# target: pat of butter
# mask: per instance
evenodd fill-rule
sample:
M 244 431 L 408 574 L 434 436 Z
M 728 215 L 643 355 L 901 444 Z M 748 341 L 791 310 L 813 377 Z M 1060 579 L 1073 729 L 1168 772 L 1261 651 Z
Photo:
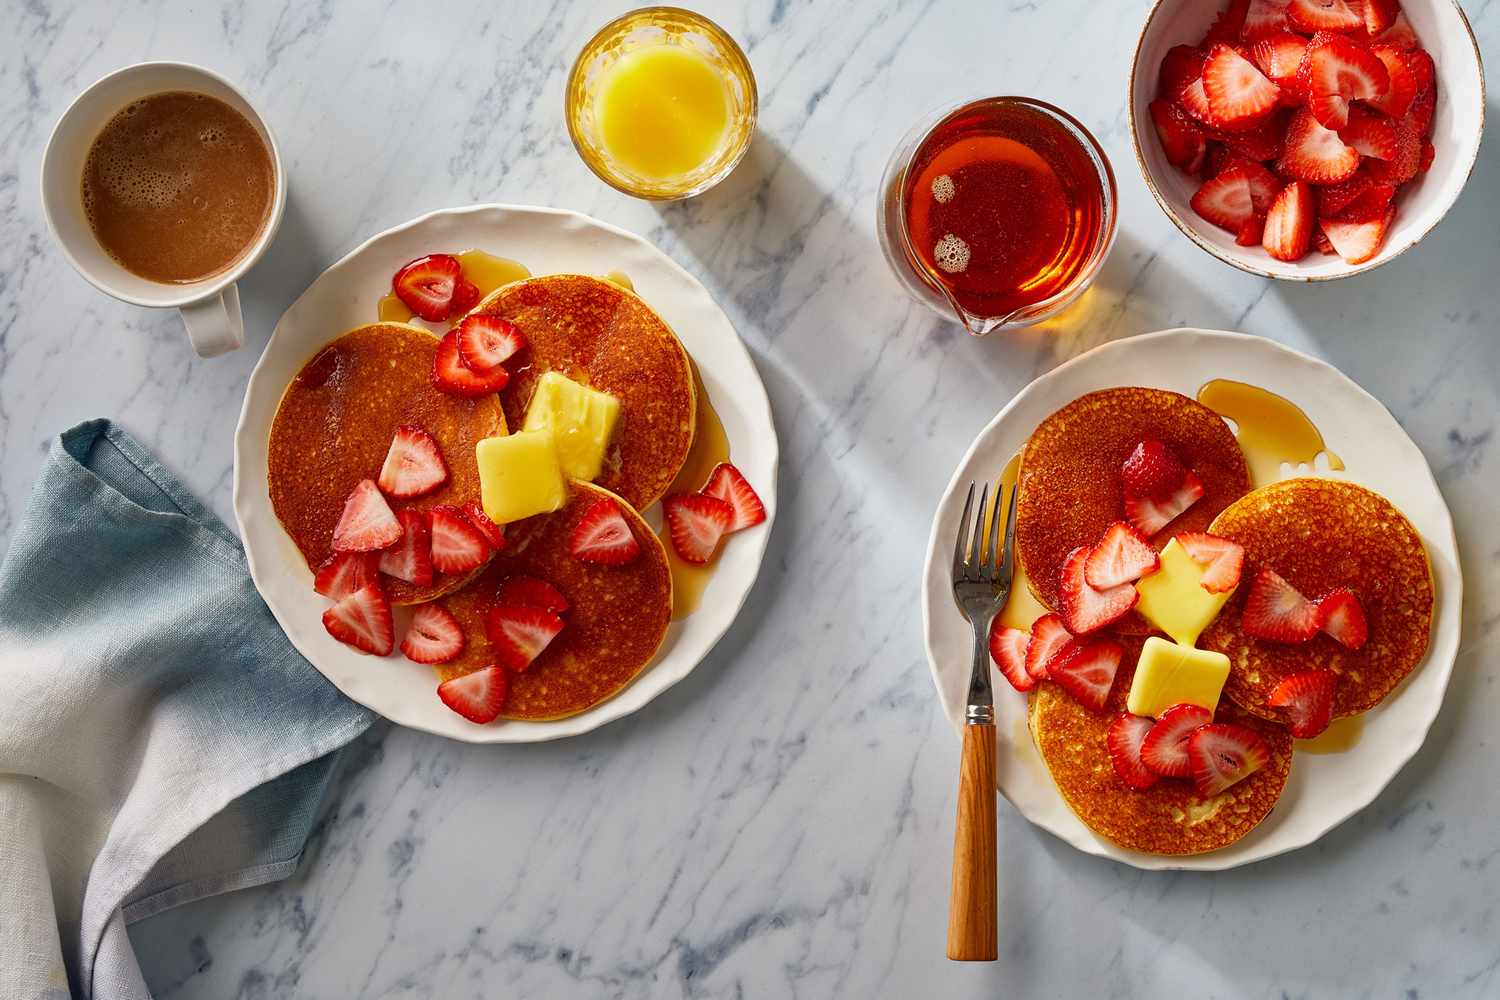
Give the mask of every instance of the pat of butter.
M 1194 561 L 1175 538 L 1160 552 L 1160 569 L 1137 582 L 1139 601 L 1135 609 L 1155 626 L 1184 646 L 1193 646 L 1202 632 L 1213 620 L 1233 593 L 1233 588 L 1223 593 L 1210 593 L 1201 586 L 1204 567 Z
M 559 464 L 552 430 L 538 430 L 482 439 L 476 446 L 476 460 L 480 476 L 482 505 L 487 516 L 498 524 L 510 523 L 527 517 L 560 509 L 566 501 L 566 486 Z
M 1229 658 L 1222 653 L 1183 646 L 1154 635 L 1146 640 L 1135 671 L 1127 701 L 1128 711 L 1135 715 L 1157 717 L 1175 704 L 1189 703 L 1201 706 L 1212 712 L 1216 707 L 1230 668 Z
M 570 478 L 591 481 L 598 476 L 618 418 L 621 403 L 615 397 L 579 383 L 559 373 L 550 371 L 543 374 L 536 384 L 522 427 L 523 431 L 550 429 L 554 436 L 562 473 Z

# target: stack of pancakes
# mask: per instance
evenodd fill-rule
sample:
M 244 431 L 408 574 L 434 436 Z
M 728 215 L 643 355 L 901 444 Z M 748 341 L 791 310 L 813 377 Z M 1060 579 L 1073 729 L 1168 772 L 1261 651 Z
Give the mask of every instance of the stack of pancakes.
M 503 717 L 543 721 L 578 714 L 619 692 L 650 662 L 664 637 L 672 614 L 672 581 L 663 544 L 638 513 L 660 500 L 686 460 L 696 429 L 697 393 L 687 353 L 668 326 L 640 298 L 610 282 L 583 275 L 560 274 L 526 279 L 495 290 L 474 311 L 502 317 L 519 326 L 528 346 L 508 363 L 513 378 L 499 394 L 470 400 L 438 391 L 431 381 L 437 338 L 423 328 L 380 322 L 349 331 L 315 354 L 288 387 L 274 420 L 269 443 L 269 492 L 275 512 L 312 569 L 330 554 L 330 539 L 345 499 L 359 481 L 379 471 L 397 426 L 419 425 L 437 440 L 449 469 L 449 479 L 437 492 L 391 507 L 460 504 L 481 496 L 474 448 L 479 441 L 521 425 L 538 377 L 551 370 L 615 396 L 622 402 L 611 449 L 596 483 L 572 482 L 563 509 L 506 526 L 506 546 L 489 564 L 463 577 L 438 576 L 426 589 L 388 578 L 386 587 L 393 604 L 417 604 L 442 597 L 467 636 L 460 658 L 436 668 L 442 681 L 491 665 L 482 619 L 506 577 L 536 576 L 555 585 L 570 601 L 566 627 L 524 672 L 513 676 Z M 614 496 L 643 548 L 641 557 L 621 568 L 584 563 L 569 553 L 569 537 L 585 509 L 601 496 Z
M 1271 812 L 1288 779 L 1293 745 L 1282 711 L 1268 706 L 1267 697 L 1281 679 L 1300 671 L 1328 668 L 1338 676 L 1335 718 L 1368 710 L 1388 695 L 1421 661 L 1429 641 L 1434 595 L 1426 552 L 1417 533 L 1393 505 L 1368 489 L 1340 480 L 1297 477 L 1252 490 L 1243 453 L 1223 417 L 1188 397 L 1159 389 L 1121 388 L 1086 394 L 1042 421 L 1023 449 L 1018 477 L 1016 547 L 1032 590 L 1043 606 L 1057 611 L 1059 571 L 1068 551 L 1095 543 L 1109 524 L 1123 517 L 1121 470 L 1125 459 L 1142 439 L 1162 440 L 1204 482 L 1204 497 L 1152 540 L 1159 549 L 1179 532 L 1208 530 L 1246 547 L 1240 588 L 1203 635 L 1198 645 L 1228 654 L 1232 669 L 1215 717 L 1259 731 L 1270 751 L 1269 764 L 1214 798 L 1202 801 L 1188 782 L 1162 780 L 1146 790 L 1129 789 L 1115 774 L 1104 739 L 1111 718 L 1123 709 L 1148 623 L 1134 612 L 1112 628 L 1126 650 L 1104 715 L 1089 711 L 1056 684 L 1044 680 L 1030 694 L 1029 721 L 1032 738 L 1066 802 L 1094 832 L 1125 848 L 1159 854 L 1196 854 L 1223 848 L 1244 836 Z M 1286 645 L 1257 640 L 1242 632 L 1241 616 L 1250 581 L 1268 565 L 1313 600 L 1337 586 L 1354 590 L 1369 619 L 1370 641 L 1353 652 L 1322 633 L 1306 644 Z

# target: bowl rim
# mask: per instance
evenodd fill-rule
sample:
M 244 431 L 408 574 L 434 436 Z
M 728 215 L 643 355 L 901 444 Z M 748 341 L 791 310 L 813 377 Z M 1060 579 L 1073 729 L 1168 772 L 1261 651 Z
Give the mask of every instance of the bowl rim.
M 1340 280 L 1378 268 L 1399 258 L 1423 241 L 1447 216 L 1472 177 L 1483 140 L 1487 98 L 1481 51 L 1472 27 L 1458 0 L 1449 0 L 1472 48 L 1479 83 L 1478 96 L 1478 131 L 1470 160 L 1446 207 L 1413 239 L 1391 256 L 1355 265 L 1345 265 L 1347 270 L 1332 274 L 1286 274 L 1274 272 L 1232 255 L 1206 240 L 1181 218 L 1159 189 L 1146 162 L 1142 148 L 1135 104 L 1136 85 L 1146 36 L 1159 12 L 1170 0 L 1154 0 L 1140 30 L 1132 58 L 1127 94 L 1127 110 L 1132 148 L 1142 178 L 1157 204 L 1172 223 L 1194 244 L 1217 259 L 1237 269 L 1257 276 L 1284 281 L 1308 283 Z

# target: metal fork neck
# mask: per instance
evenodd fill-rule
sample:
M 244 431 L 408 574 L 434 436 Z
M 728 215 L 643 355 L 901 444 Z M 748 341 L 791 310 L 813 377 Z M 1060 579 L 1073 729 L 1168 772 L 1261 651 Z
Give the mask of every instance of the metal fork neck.
M 980 724 L 993 722 L 993 696 L 990 669 L 990 658 L 988 646 L 988 636 L 993 617 L 978 616 L 972 622 L 975 634 L 974 651 L 968 694 L 966 702 L 966 724 Z

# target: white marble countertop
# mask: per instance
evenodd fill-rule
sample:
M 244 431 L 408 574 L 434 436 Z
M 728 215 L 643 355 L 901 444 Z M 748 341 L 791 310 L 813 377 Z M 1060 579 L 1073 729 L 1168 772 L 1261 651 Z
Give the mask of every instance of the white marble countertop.
M 247 376 L 280 313 L 325 266 L 372 233 L 436 207 L 500 200 L 575 208 L 646 235 L 703 280 L 751 348 L 772 398 L 783 449 L 781 516 L 758 584 L 739 622 L 701 668 L 638 715 L 577 740 L 525 747 L 471 747 L 379 726 L 355 747 L 299 873 L 286 882 L 185 907 L 133 928 L 148 979 L 161 997 L 1140 996 L 1500 996 L 1500 824 L 1496 621 L 1500 619 L 1500 451 L 1496 447 L 1500 296 L 1500 141 L 1491 135 L 1459 207 L 1417 251 L 1379 271 L 1338 283 L 1294 288 L 1231 271 L 1193 246 L 1166 221 L 1139 178 L 1127 135 L 1124 79 L 1146 3 L 806 2 L 700 3 L 745 45 L 761 85 L 760 133 L 746 162 L 718 191 L 665 209 L 628 199 L 595 180 L 570 148 L 561 113 L 566 68 L 587 35 L 625 3 L 109 2 L 9 3 L 0 51 L 0 134 L 10 157 L 0 169 L 0 546 L 5 543 L 51 436 L 85 417 L 118 418 L 228 520 L 232 433 Z M 1429 458 L 1456 518 L 1467 579 L 1465 643 L 1443 711 L 1423 750 L 1372 806 L 1307 850 L 1222 875 L 1150 874 L 1075 853 L 1000 804 L 1002 961 L 973 968 L 947 963 L 943 951 L 958 740 L 939 712 L 920 642 L 917 572 L 936 498 L 973 434 L 1027 380 L 1095 343 L 1177 324 L 1248 330 L 1327 358 L 1389 405 Z M 175 315 L 130 307 L 99 295 L 72 271 L 43 228 L 36 177 L 45 136 L 73 94 L 106 71 L 152 57 L 203 62 L 241 83 L 278 130 L 291 183 L 285 224 L 269 256 L 242 282 L 248 343 L 237 355 L 196 360 Z M 888 151 L 922 112 L 984 92 L 1033 94 L 1068 108 L 1100 136 L 1120 178 L 1121 236 L 1096 290 L 1052 329 L 973 340 L 904 299 L 876 250 L 874 192 Z M 1500 65 L 1500 5 L 1476 0 L 1469 11 L 1492 65 Z

